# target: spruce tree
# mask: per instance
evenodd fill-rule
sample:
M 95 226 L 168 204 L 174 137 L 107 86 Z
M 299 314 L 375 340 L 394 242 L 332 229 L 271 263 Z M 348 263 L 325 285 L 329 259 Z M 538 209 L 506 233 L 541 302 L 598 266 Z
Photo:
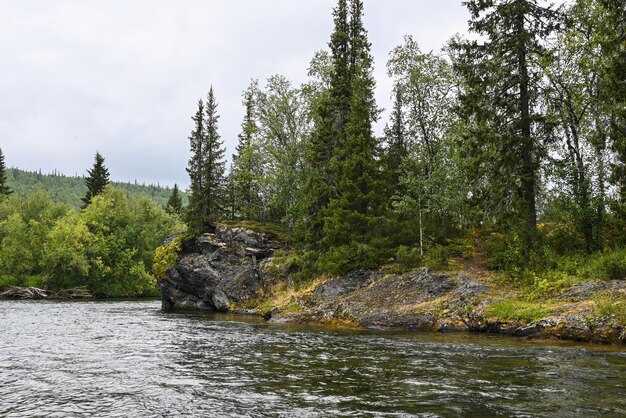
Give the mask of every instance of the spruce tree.
M 218 132 L 218 124 L 217 103 L 212 86 L 207 96 L 206 105 L 201 99 L 198 103 L 198 108 L 192 119 L 196 125 L 189 138 L 192 156 L 187 169 L 191 179 L 189 204 L 187 214 L 188 225 L 193 232 L 200 233 L 207 231 L 212 221 L 223 214 L 225 194 L 225 183 L 224 172 L 225 168 L 223 143 Z
M 105 159 L 98 151 L 95 156 L 95 160 L 92 169 L 87 171 L 89 175 L 85 180 L 87 188 L 86 196 L 82 199 L 84 208 L 88 206 L 93 198 L 102 192 L 109 183 L 109 172 L 104 163 Z
M 546 51 L 542 42 L 555 28 L 557 16 L 551 8 L 540 6 L 536 0 L 496 0 L 492 1 L 471 0 L 463 2 L 471 13 L 470 30 L 482 37 L 480 41 L 468 41 L 453 45 L 457 52 L 456 69 L 464 80 L 464 90 L 461 95 L 460 116 L 470 123 L 464 146 L 470 160 L 475 162 L 475 170 L 482 179 L 476 178 L 475 184 L 489 184 L 489 190 L 482 190 L 483 194 L 492 198 L 489 204 L 493 207 L 509 206 L 509 214 L 501 213 L 501 218 L 519 219 L 515 226 L 519 229 L 523 238 L 526 259 L 537 246 L 537 209 L 536 200 L 539 168 L 544 157 L 542 153 L 547 139 L 543 115 L 538 102 L 542 87 L 540 60 Z
M 303 240 L 312 248 L 322 248 L 335 256 L 328 267 L 337 271 L 376 262 L 376 256 L 371 256 L 369 245 L 376 235 L 377 218 L 382 215 L 383 201 L 381 186 L 380 145 L 372 130 L 372 123 L 379 117 L 374 97 L 373 63 L 366 31 L 363 25 L 363 2 L 359 0 L 339 0 L 333 12 L 334 28 L 329 45 L 331 51 L 332 67 L 328 89 L 320 97 L 313 112 L 314 128 L 306 155 L 306 163 L 309 174 L 306 188 L 308 194 L 303 203 L 303 220 L 298 230 Z
M 191 157 L 188 163 L 187 171 L 190 177 L 189 198 L 189 202 L 186 213 L 187 223 L 191 230 L 198 233 L 203 221 L 203 217 L 206 210 L 202 196 L 204 188 L 204 179 L 203 174 L 205 155 L 205 141 L 204 112 L 204 102 L 199 99 L 197 110 L 192 117 L 194 124 L 194 128 L 189 136 Z
M 379 115 L 374 98 L 375 83 L 373 77 L 372 59 L 366 30 L 363 25 L 363 2 L 359 0 L 351 0 L 350 4 L 348 73 L 349 79 L 347 94 L 349 101 L 346 125 L 342 129 L 331 164 L 331 169 L 335 184 L 336 190 L 324 214 L 324 233 L 323 244 L 330 246 L 343 246 L 352 247 L 358 244 L 365 244 L 376 235 L 375 227 L 381 212 L 383 199 L 381 185 L 379 158 L 380 145 L 372 130 L 372 125 Z
M 0 150 L 0 195 L 4 195 L 7 196 L 13 192 L 7 184 L 7 179 L 5 161 L 3 153 L 1 149 Z
M 207 96 L 205 112 L 205 120 L 206 138 L 204 167 L 203 171 L 204 175 L 203 196 L 205 200 L 205 204 L 207 220 L 213 220 L 223 214 L 226 196 L 225 189 L 225 163 L 224 158 L 225 152 L 223 142 L 218 132 L 218 124 L 219 116 L 217 112 L 218 105 L 214 93 L 213 87 L 211 87 Z
M 385 138 L 387 142 L 387 149 L 385 157 L 385 169 L 388 177 L 387 184 L 387 195 L 392 196 L 399 192 L 399 180 L 401 172 L 401 165 L 408 153 L 408 149 L 406 129 L 404 120 L 402 96 L 400 90 L 396 87 L 393 109 L 391 115 L 391 126 L 387 125 L 384 132 Z
M 167 202 L 166 207 L 166 212 L 173 214 L 180 214 L 182 211 L 182 198 L 179 191 L 178 185 L 175 183 L 172 192 Z
M 257 90 L 257 84 L 254 80 L 251 85 L 243 94 L 243 104 L 245 108 L 245 112 L 236 148 L 236 152 L 233 156 L 233 164 L 230 176 L 233 195 L 235 212 L 244 219 L 259 219 L 260 215 L 258 183 L 258 178 L 261 174 L 261 156 L 258 149 L 257 138 L 256 104 L 255 97 Z
M 331 160 L 335 159 L 338 143 L 345 142 L 346 132 L 349 117 L 351 93 L 349 28 L 348 15 L 348 5 L 346 0 L 339 0 L 333 12 L 334 28 L 329 44 L 332 64 L 330 71 L 330 78 L 328 90 L 324 91 L 313 105 L 312 115 L 314 126 L 305 155 L 305 163 L 307 167 L 306 186 L 307 193 L 303 196 L 301 204 L 302 212 L 297 230 L 301 240 L 314 247 L 318 244 L 323 237 L 324 219 L 324 210 L 336 193 L 336 176 L 331 167 Z

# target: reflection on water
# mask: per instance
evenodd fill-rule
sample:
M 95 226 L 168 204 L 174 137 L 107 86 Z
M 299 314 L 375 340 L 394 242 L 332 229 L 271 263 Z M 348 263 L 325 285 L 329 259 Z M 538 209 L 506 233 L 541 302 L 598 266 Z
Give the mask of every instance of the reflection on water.
M 626 415 L 626 350 L 617 348 L 531 342 L 469 334 L 399 334 L 336 331 L 301 327 L 272 326 L 259 319 L 199 314 L 161 314 L 159 302 L 26 302 L 0 301 L 0 417 L 47 416 L 164 416 L 423 416 L 427 417 L 482 416 L 618 417 Z

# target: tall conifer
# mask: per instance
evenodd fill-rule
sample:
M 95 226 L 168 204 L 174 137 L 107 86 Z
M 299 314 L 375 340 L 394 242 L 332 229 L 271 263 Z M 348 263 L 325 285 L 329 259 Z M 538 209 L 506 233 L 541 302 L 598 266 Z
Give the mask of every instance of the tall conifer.
M 204 183 L 203 172 L 205 154 L 204 101 L 198 100 L 197 109 L 195 113 L 192 117 L 194 124 L 194 128 L 189 136 L 191 157 L 188 163 L 187 171 L 190 178 L 189 199 L 189 203 L 186 214 L 188 224 L 191 230 L 198 232 L 203 222 L 203 217 L 206 210 L 202 196 Z
M 235 154 L 233 156 L 233 164 L 230 176 L 231 186 L 233 194 L 235 212 L 244 219 L 258 219 L 260 215 L 259 207 L 258 178 L 261 174 L 261 159 L 256 138 L 258 129 L 256 120 L 255 97 L 257 90 L 257 84 L 255 80 L 243 94 L 243 103 L 245 110 Z
M 470 30 L 482 37 L 481 41 L 468 41 L 454 45 L 457 52 L 456 68 L 464 79 L 465 87 L 461 96 L 461 116 L 472 124 L 464 145 L 471 159 L 477 162 L 477 167 L 482 166 L 484 180 L 491 186 L 485 195 L 498 198 L 499 202 L 490 202 L 490 206 L 500 206 L 504 202 L 514 202 L 510 209 L 520 220 L 518 225 L 524 239 L 526 258 L 530 255 L 537 242 L 537 215 L 536 200 L 539 168 L 542 160 L 543 145 L 547 137 L 544 133 L 544 116 L 539 112 L 538 99 L 542 87 L 539 60 L 545 51 L 542 41 L 555 27 L 556 12 L 538 4 L 537 0 L 470 0 L 464 2 L 471 14 Z M 486 163 L 493 163 L 493 169 L 483 170 Z
M 166 205 L 166 209 L 168 213 L 180 214 L 182 211 L 182 199 L 179 190 L 178 185 L 175 183 L 172 192 L 168 200 Z
M 95 160 L 92 169 L 87 171 L 89 175 L 85 180 L 88 189 L 86 195 L 82 200 L 85 208 L 91 203 L 92 198 L 100 194 L 109 183 L 109 172 L 104 163 L 105 159 L 98 151 L 95 156 Z
M 225 183 L 224 172 L 225 168 L 223 143 L 218 132 L 218 124 L 217 103 L 212 86 L 207 95 L 206 104 L 199 99 L 197 111 L 192 118 L 195 126 L 189 138 L 190 142 L 191 156 L 187 170 L 191 179 L 189 202 L 187 213 L 187 223 L 191 230 L 200 233 L 207 231 L 210 227 L 210 223 L 223 214 L 225 194 Z
M 3 153 L 1 149 L 0 150 L 0 195 L 8 195 L 12 193 L 12 191 L 7 184 L 7 179 L 5 161 Z

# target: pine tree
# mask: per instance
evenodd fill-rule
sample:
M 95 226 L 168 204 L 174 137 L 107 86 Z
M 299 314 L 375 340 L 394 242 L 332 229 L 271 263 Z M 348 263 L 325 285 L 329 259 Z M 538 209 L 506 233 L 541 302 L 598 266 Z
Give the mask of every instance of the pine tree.
M 198 232 L 203 222 L 203 218 L 206 210 L 202 196 L 204 188 L 204 173 L 205 147 L 204 106 L 204 102 L 199 99 L 197 110 L 192 118 L 194 122 L 194 128 L 189 136 L 191 157 L 188 163 L 187 171 L 190 177 L 189 202 L 186 213 L 186 219 L 190 229 Z
M 7 184 L 7 179 L 5 161 L 3 153 L 1 149 L 0 150 L 0 195 L 4 195 L 7 196 L 13 192 Z
M 172 192 L 167 202 L 166 207 L 166 211 L 171 214 L 181 214 L 182 210 L 182 198 L 179 191 L 178 185 L 175 183 Z
M 211 220 L 223 214 L 225 202 L 225 163 L 224 158 L 225 152 L 223 143 L 218 132 L 218 124 L 219 116 L 217 113 L 217 102 L 214 94 L 213 87 L 211 87 L 207 96 L 205 112 L 206 143 L 205 148 L 204 174 L 203 197 L 206 201 L 205 206 L 207 219 Z
M 261 215 L 259 202 L 258 179 L 261 174 L 261 158 L 256 137 L 258 129 L 257 125 L 255 96 L 257 92 L 257 84 L 254 80 L 251 85 L 243 94 L 243 103 L 245 110 L 235 154 L 233 156 L 233 165 L 230 176 L 232 190 L 234 194 L 234 212 L 244 219 L 259 219 Z
M 92 169 L 88 171 L 88 176 L 85 181 L 88 190 L 85 197 L 82 199 L 83 203 L 83 208 L 88 206 L 93 198 L 102 192 L 109 183 L 109 172 L 104 163 L 105 159 L 98 151 L 95 156 L 95 161 Z
M 471 14 L 470 31 L 480 35 L 484 40 L 454 44 L 454 48 L 459 54 L 456 60 L 456 69 L 464 79 L 464 90 L 461 96 L 461 117 L 471 124 L 464 146 L 471 160 L 476 162 L 476 170 L 481 170 L 483 178 L 474 183 L 479 184 L 489 183 L 490 190 L 482 191 L 486 195 L 496 198 L 488 205 L 495 207 L 509 206 L 512 213 L 520 221 L 517 225 L 524 239 L 525 257 L 529 257 L 538 244 L 536 199 L 539 169 L 546 140 L 544 117 L 539 111 L 538 100 L 542 88 L 539 61 L 545 50 L 542 41 L 555 29 L 556 15 L 552 8 L 540 6 L 536 0 L 496 0 L 492 1 L 470 0 L 464 2 Z M 486 164 L 491 164 L 491 168 L 485 169 Z
M 380 173 L 379 159 L 380 145 L 372 130 L 372 125 L 379 115 L 374 98 L 375 82 L 372 75 L 372 59 L 366 30 L 363 25 L 363 2 L 359 0 L 350 0 L 350 19 L 348 27 L 349 42 L 348 69 L 349 79 L 347 94 L 349 101 L 346 125 L 340 132 L 339 140 L 330 164 L 336 190 L 324 214 L 324 234 L 323 243 L 328 246 L 337 245 L 353 246 L 357 243 L 363 244 L 375 236 L 374 228 L 380 215 L 383 201 Z
M 187 214 L 187 221 L 191 230 L 200 233 L 207 231 L 210 227 L 211 222 L 223 214 L 225 194 L 225 183 L 224 172 L 225 168 L 223 143 L 218 132 L 218 124 L 217 103 L 212 86 L 207 96 L 206 105 L 201 99 L 198 103 L 198 108 L 192 119 L 196 125 L 189 138 L 192 156 L 187 169 L 191 179 L 189 204 Z
M 385 168 L 388 178 L 387 189 L 387 193 L 390 197 L 399 192 L 399 180 L 401 172 L 401 165 L 408 153 L 408 148 L 406 130 L 404 119 L 402 96 L 400 90 L 396 88 L 393 109 L 391 115 L 391 126 L 386 126 L 384 134 L 387 144 L 387 151 L 385 157 Z
M 310 247 L 331 252 L 336 255 L 336 270 L 343 270 L 355 266 L 362 266 L 371 241 L 376 235 L 377 218 L 382 214 L 383 200 L 381 185 L 380 145 L 372 130 L 372 123 L 379 117 L 374 98 L 373 64 L 366 30 L 363 25 L 363 2 L 359 0 L 339 0 L 333 12 L 334 28 L 329 45 L 331 54 L 332 67 L 327 90 L 320 94 L 313 111 L 314 128 L 309 141 L 305 164 L 308 172 L 305 190 L 307 194 L 301 203 L 302 210 L 301 221 L 297 228 L 300 238 Z M 345 262 L 338 259 L 345 258 Z

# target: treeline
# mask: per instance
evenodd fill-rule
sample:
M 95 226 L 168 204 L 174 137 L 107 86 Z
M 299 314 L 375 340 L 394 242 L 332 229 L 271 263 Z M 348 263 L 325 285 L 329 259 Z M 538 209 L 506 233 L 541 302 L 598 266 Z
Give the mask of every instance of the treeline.
M 38 188 L 42 188 L 48 192 L 53 201 L 77 208 L 82 205 L 82 199 L 87 191 L 84 176 L 68 176 L 57 172 L 45 173 L 38 171 L 29 171 L 16 168 L 6 168 L 7 185 L 17 194 L 22 197 L 28 196 Z M 138 196 L 143 195 L 151 198 L 161 206 L 166 207 L 167 201 L 172 192 L 172 188 L 165 186 L 132 182 L 111 182 L 114 187 L 127 192 L 128 196 Z M 187 197 L 185 193 L 180 193 L 185 205 Z
M 157 289 L 152 267 L 155 249 L 160 246 L 168 235 L 185 230 L 174 210 L 165 211 L 157 202 L 145 195 L 132 195 L 109 184 L 109 174 L 104 164 L 104 158 L 98 153 L 87 178 L 83 179 L 84 189 L 81 209 L 55 201 L 40 185 L 24 197 L 12 191 L 7 180 L 4 157 L 0 149 L 0 289 L 12 286 L 22 286 L 44 288 L 55 291 L 72 288 L 81 287 L 93 294 L 100 297 L 156 295 Z
M 225 169 L 223 144 L 219 138 L 217 101 L 212 87 L 206 101 L 199 102 L 190 139 L 192 155 L 188 169 L 192 183 L 187 219 L 192 231 L 202 232 L 213 219 L 228 218 L 280 223 L 292 231 L 300 254 L 299 268 L 307 271 L 340 273 L 354 268 L 375 267 L 394 259 L 417 265 L 429 257 L 444 258 L 452 243 L 474 231 L 485 231 L 487 256 L 492 267 L 512 271 L 552 268 L 561 256 L 584 256 L 623 247 L 626 239 L 626 105 L 626 10 L 622 0 L 578 0 L 554 8 L 535 0 L 465 1 L 471 16 L 468 28 L 474 40 L 454 36 L 439 52 L 424 52 L 410 35 L 390 53 L 386 68 L 393 81 L 393 109 L 382 138 L 375 137 L 372 127 L 382 114 L 374 99 L 373 62 L 363 18 L 363 0 L 339 0 L 333 12 L 334 28 L 327 50 L 319 51 L 311 60 L 308 82 L 298 87 L 279 74 L 262 83 L 254 80 L 243 94 L 244 115 L 239 140 L 229 171 Z M 616 258 L 618 275 L 626 274 L 626 260 L 623 253 Z

